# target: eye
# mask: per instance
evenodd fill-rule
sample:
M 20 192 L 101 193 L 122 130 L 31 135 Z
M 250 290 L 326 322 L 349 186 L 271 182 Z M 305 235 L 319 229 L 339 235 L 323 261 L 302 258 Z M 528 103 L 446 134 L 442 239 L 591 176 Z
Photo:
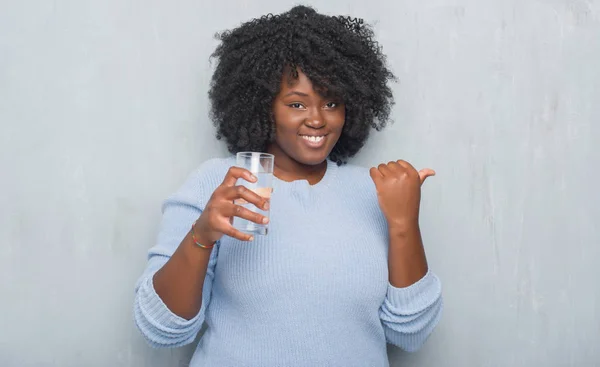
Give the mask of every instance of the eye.
M 338 105 L 338 103 L 336 102 L 330 102 L 326 104 L 325 107 L 328 108 L 332 109 L 337 107 Z
M 295 109 L 301 109 L 305 107 L 300 103 L 291 103 L 293 104 L 289 104 L 288 106 Z

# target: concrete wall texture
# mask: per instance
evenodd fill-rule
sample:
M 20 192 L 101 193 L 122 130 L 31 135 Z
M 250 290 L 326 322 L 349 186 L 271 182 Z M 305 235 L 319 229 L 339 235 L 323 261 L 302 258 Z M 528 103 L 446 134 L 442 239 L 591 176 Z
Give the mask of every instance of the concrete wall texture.
M 309 3 L 325 13 L 358 15 L 373 23 L 379 39 L 400 82 L 395 85 L 394 125 L 374 135 L 354 163 L 366 166 L 403 158 L 418 167 L 431 166 L 439 173 L 423 187 L 422 228 L 430 264 L 443 280 L 446 305 L 443 321 L 422 350 L 411 355 L 389 347 L 391 366 L 474 366 L 479 367 L 600 366 L 600 228 L 600 196 L 594 188 L 600 177 L 600 1 L 590 0 L 480 0 L 384 1 L 335 0 Z M 207 158 L 227 154 L 208 119 L 207 91 L 211 68 L 208 58 L 216 44 L 213 34 L 265 13 L 285 11 L 296 2 L 284 0 L 229 1 L 132 1 L 0 0 L 0 329 L 0 366 L 186 366 L 192 349 L 150 350 L 133 326 L 131 311 L 134 283 L 144 267 L 146 250 L 154 243 L 162 200 L 180 185 L 189 172 Z

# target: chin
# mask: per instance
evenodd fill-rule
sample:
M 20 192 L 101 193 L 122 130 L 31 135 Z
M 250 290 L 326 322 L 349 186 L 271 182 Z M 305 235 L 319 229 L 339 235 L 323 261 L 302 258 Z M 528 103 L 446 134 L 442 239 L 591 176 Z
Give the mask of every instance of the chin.
M 293 158 L 298 162 L 305 165 L 310 166 L 314 166 L 319 165 L 326 161 L 329 155 L 330 151 L 323 152 L 317 151 L 312 152 L 299 152 Z
M 272 146 L 273 150 L 278 151 L 292 160 L 302 165 L 309 166 L 316 166 L 322 164 L 326 161 L 334 147 L 335 144 L 328 143 L 318 148 L 311 148 L 306 146 L 302 143 L 298 144 L 299 143 L 296 139 L 295 141 L 277 142 Z

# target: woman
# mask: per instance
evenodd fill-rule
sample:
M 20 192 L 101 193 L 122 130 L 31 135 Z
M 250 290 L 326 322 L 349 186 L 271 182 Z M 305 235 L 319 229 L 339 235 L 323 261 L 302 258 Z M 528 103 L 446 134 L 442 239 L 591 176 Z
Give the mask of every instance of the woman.
M 418 172 L 404 160 L 383 164 L 369 170 L 346 164 L 346 160 L 356 154 L 364 144 L 372 128 L 382 129 L 388 119 L 393 96 L 387 82 L 394 79 L 369 27 L 360 20 L 322 15 L 307 7 L 298 6 L 283 14 L 253 20 L 220 35 L 221 42 L 213 55 L 218 61 L 209 93 L 218 138 L 224 139 L 231 153 L 242 151 L 266 151 L 275 155 L 275 186 L 270 201 L 236 184 L 238 179 L 255 180 L 248 171 L 234 167 L 234 158 L 207 160 L 165 203 L 157 244 L 150 250 L 147 268 L 136 287 L 135 323 L 153 347 L 178 347 L 194 341 L 204 321 L 208 326 L 195 351 L 190 366 L 387 366 L 386 341 L 410 351 L 418 349 L 438 323 L 442 308 L 441 281 L 428 269 L 418 224 L 421 183 L 435 172 L 428 169 Z M 269 235 L 253 237 L 235 230 L 231 225 L 233 215 L 259 223 L 269 222 Z M 243 199 L 261 208 L 272 206 L 269 219 L 233 204 L 236 199 Z

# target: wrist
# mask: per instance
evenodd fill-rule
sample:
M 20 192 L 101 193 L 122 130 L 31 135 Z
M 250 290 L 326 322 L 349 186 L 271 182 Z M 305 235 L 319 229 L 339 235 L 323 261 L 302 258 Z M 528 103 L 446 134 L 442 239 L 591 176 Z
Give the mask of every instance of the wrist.
M 415 233 L 420 231 L 418 218 L 402 218 L 404 219 L 399 219 L 388 221 L 388 231 L 391 236 L 403 236 Z
M 216 242 L 215 240 L 210 240 L 207 236 L 203 236 L 204 232 L 198 230 L 196 226 L 196 222 L 194 222 L 191 227 L 190 232 L 192 239 L 196 247 L 207 250 L 211 250 L 215 246 Z

